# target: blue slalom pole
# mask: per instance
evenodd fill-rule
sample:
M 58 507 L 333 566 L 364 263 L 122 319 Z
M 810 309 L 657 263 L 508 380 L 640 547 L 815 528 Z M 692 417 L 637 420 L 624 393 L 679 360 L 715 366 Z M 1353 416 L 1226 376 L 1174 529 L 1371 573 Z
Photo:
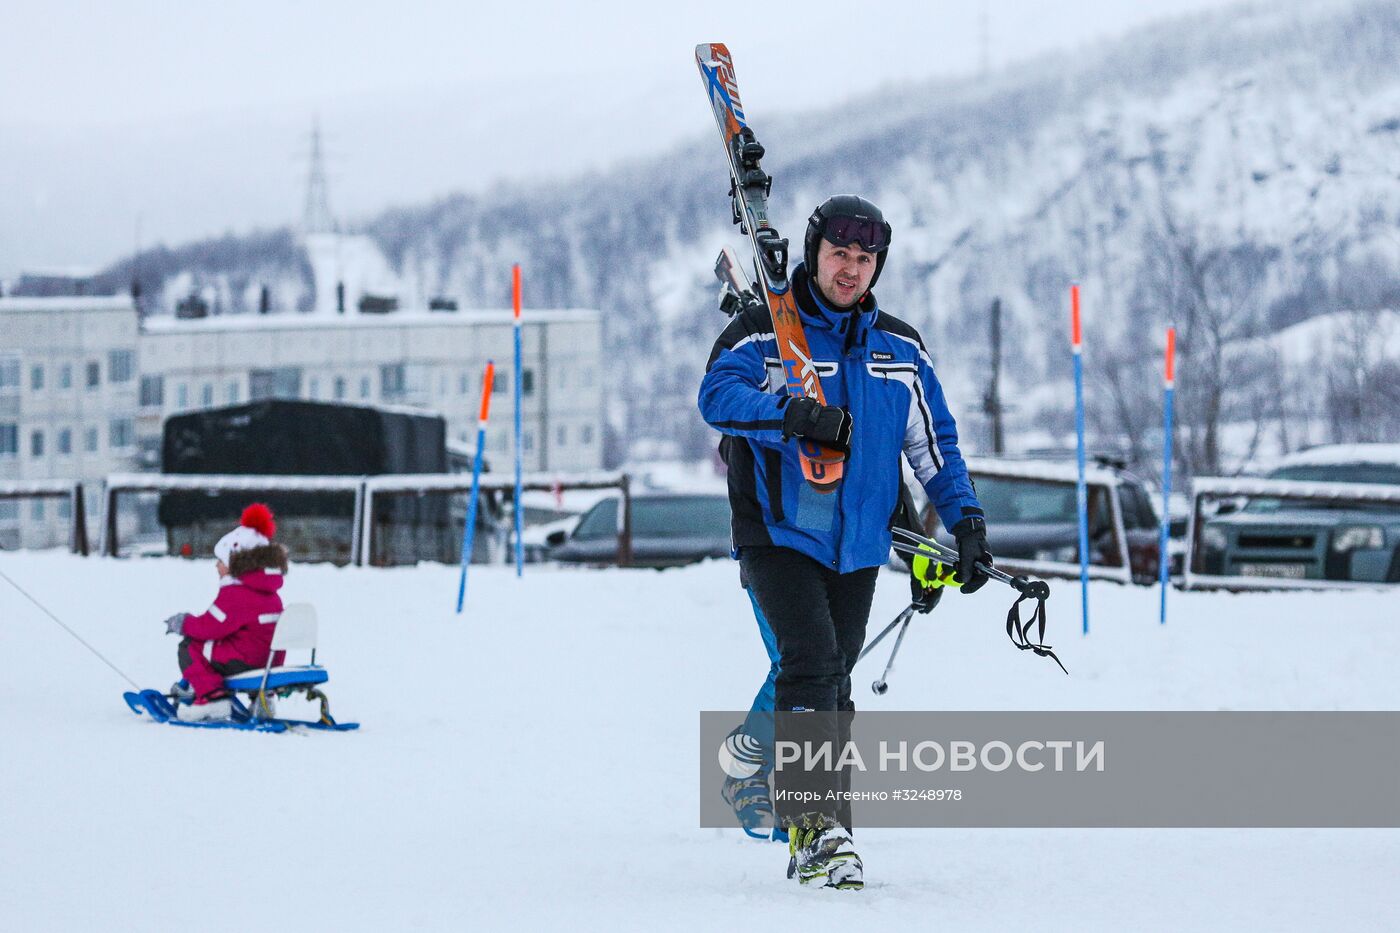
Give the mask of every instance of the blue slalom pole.
M 1082 605 L 1082 633 L 1087 634 L 1089 630 L 1089 549 L 1084 407 L 1083 394 L 1082 341 L 1079 285 L 1071 285 L 1072 320 L 1072 344 L 1074 367 L 1078 472 L 1077 491 L 1079 546 Z
M 1173 433 L 1175 327 L 1169 327 L 1167 332 L 1165 367 L 1164 414 L 1164 448 L 1162 510 L 1159 544 L 1160 624 L 1165 624 L 1167 616 L 1167 599 L 1169 584 L 1169 552 L 1170 504 Z
M 472 482 L 462 544 L 462 559 L 456 612 L 462 614 L 466 591 L 468 568 L 472 553 L 479 494 L 479 484 L 483 461 L 486 428 L 489 414 L 489 404 L 494 376 L 494 363 L 488 360 L 485 373 L 482 401 Z
M 515 479 L 514 508 L 515 560 L 518 579 L 523 575 L 523 526 L 522 471 L 523 446 L 522 437 L 522 402 L 523 366 L 522 361 L 521 270 L 518 263 L 513 266 L 514 362 L 514 439 Z

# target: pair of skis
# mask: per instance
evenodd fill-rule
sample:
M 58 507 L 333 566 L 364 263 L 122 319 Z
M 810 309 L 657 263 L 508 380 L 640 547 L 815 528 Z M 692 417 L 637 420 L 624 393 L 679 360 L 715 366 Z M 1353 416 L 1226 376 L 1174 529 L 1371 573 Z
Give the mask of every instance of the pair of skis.
M 767 203 L 773 181 L 760 164 L 765 151 L 746 122 L 730 53 L 723 43 L 707 43 L 696 46 L 696 61 L 724 144 L 730 167 L 733 220 L 751 240 L 759 286 L 750 286 L 731 251 L 722 252 L 715 271 L 732 291 L 725 301 L 736 311 L 752 300 L 765 304 L 770 314 L 790 396 L 811 398 L 824 405 L 825 399 L 787 275 L 788 243 L 769 222 Z M 834 493 L 844 476 L 844 453 L 798 437 L 799 451 L 804 478 L 818 493 Z
M 140 691 L 129 691 L 123 694 L 124 700 L 133 713 L 147 715 L 157 722 L 178 726 L 211 729 L 231 729 L 250 731 L 282 733 L 294 727 L 331 731 L 350 731 L 358 728 L 359 723 L 340 723 L 255 717 L 236 696 L 231 696 L 232 714 L 228 719 L 196 721 L 185 721 L 178 718 L 177 707 L 170 697 L 153 688 Z

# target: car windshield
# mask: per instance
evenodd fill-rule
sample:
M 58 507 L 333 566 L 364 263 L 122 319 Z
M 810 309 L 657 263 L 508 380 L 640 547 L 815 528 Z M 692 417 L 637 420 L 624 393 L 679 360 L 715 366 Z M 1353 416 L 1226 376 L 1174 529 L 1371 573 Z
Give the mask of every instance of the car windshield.
M 1077 519 L 1077 495 L 1075 485 L 1070 483 L 984 475 L 975 477 L 977 496 L 990 523 L 1075 523 Z
M 632 529 L 634 538 L 729 537 L 730 513 L 727 497 L 719 496 L 697 496 L 640 497 L 632 500 Z M 573 536 L 577 540 L 594 540 L 617 535 L 617 504 L 619 500 L 614 498 L 597 503 L 581 520 Z
M 1322 464 L 1282 467 L 1269 474 L 1269 479 L 1327 483 L 1351 483 L 1400 485 L 1400 465 L 1382 464 Z M 1242 511 L 1253 513 L 1273 513 L 1285 508 L 1296 510 L 1353 510 L 1391 514 L 1400 514 L 1400 504 L 1372 502 L 1289 500 L 1272 497 L 1260 497 L 1249 501 Z
M 1283 467 L 1272 472 L 1268 478 L 1275 479 L 1326 482 L 1340 482 L 1400 485 L 1400 464 L 1342 464 L 1338 465 L 1315 465 Z
M 1123 506 L 1125 527 L 1132 529 L 1153 529 L 1159 527 L 1159 521 L 1151 500 L 1145 489 L 1133 482 L 1124 482 L 1120 487 L 1120 499 Z

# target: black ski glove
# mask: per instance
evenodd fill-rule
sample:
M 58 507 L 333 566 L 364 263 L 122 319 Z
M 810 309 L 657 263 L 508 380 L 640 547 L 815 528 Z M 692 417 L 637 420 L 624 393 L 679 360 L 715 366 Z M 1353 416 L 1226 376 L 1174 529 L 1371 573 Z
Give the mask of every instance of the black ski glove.
M 189 614 L 181 612 L 173 615 L 167 618 L 164 623 L 166 627 L 166 634 L 172 633 L 183 636 L 183 627 Z
M 925 587 L 915 574 L 911 572 L 910 577 L 911 601 L 917 612 L 922 613 L 929 613 L 940 602 L 944 587 Z
M 980 563 L 989 566 L 993 566 L 993 556 L 987 547 L 985 523 L 981 517 L 971 516 L 962 519 L 952 528 L 952 533 L 956 540 L 959 558 L 957 575 L 962 582 L 961 589 L 962 593 L 971 593 L 981 588 L 989 579 L 986 571 L 976 565 Z
M 853 423 L 852 417 L 847 410 L 838 407 L 821 405 L 815 399 L 803 397 L 794 399 L 785 407 L 783 425 L 783 439 L 787 440 L 794 436 L 802 437 L 843 452 L 849 452 Z

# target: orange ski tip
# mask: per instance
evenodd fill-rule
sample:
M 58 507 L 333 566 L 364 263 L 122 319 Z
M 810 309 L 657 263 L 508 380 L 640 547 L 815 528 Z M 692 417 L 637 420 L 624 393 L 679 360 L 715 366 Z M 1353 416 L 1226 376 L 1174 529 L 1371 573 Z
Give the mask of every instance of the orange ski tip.
M 839 485 L 844 476 L 844 457 L 834 463 L 824 463 L 805 457 L 801 461 L 804 478 L 817 492 L 825 494 L 835 490 Z

